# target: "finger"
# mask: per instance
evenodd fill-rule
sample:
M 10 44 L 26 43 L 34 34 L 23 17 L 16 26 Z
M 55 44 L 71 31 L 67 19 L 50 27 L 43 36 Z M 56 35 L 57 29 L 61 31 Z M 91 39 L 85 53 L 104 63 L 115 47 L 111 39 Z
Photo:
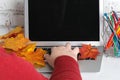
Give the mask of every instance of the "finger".
M 48 62 L 50 55 L 49 54 L 45 54 L 44 57 Z
M 68 49 L 71 49 L 71 44 L 70 43 L 66 43 L 65 47 Z
M 45 54 L 44 56 L 46 60 L 47 63 L 53 67 L 54 67 L 54 65 L 51 60 L 51 58 L 49 54 Z
M 79 48 L 77 47 L 76 46 L 73 50 L 74 54 L 78 55 L 79 51 Z
M 52 52 L 55 48 L 56 50 L 56 47 L 52 47 L 51 50 Z

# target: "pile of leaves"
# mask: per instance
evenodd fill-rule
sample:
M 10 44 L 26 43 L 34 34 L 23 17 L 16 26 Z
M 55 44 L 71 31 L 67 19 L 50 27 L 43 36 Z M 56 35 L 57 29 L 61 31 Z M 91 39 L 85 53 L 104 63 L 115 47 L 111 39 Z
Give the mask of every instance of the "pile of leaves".
M 2 46 L 8 53 L 12 53 L 14 52 L 17 56 L 21 57 L 32 64 L 36 67 L 43 67 L 45 66 L 44 55 L 45 54 L 48 52 L 46 51 L 41 48 L 36 48 L 36 43 L 31 43 L 31 41 L 29 39 L 25 38 L 23 28 L 20 26 L 16 26 L 15 29 L 12 30 L 6 34 L 2 36 L 0 36 L 0 46 Z

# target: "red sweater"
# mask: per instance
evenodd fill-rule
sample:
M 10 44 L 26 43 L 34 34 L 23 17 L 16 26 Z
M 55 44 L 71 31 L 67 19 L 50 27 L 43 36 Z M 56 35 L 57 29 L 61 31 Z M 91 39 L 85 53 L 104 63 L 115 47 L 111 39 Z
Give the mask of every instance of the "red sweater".
M 0 80 L 47 80 L 49 79 L 43 76 L 43 75 L 36 71 L 34 67 L 28 62 L 19 57 L 14 54 L 6 54 L 5 50 L 4 49 L 0 47 Z M 68 56 L 60 56 L 62 57 L 58 57 L 55 61 L 55 67 L 51 77 L 50 80 L 82 80 L 81 77 L 78 66 L 77 62 L 72 58 Z

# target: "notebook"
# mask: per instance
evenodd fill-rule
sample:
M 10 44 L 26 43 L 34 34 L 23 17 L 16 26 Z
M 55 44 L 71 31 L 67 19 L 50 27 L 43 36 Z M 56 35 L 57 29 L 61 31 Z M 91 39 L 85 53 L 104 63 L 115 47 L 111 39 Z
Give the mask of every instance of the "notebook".
M 100 69 L 102 58 L 103 43 L 101 35 L 102 31 L 103 21 L 102 17 L 103 13 L 103 0 L 51 0 L 53 1 L 49 0 L 25 0 L 25 6 L 24 10 L 25 18 L 24 22 L 25 36 L 31 40 L 32 42 L 36 42 L 37 43 L 37 47 L 48 48 L 52 48 L 50 47 L 64 45 L 69 41 L 74 48 L 75 46 L 79 47 L 83 44 L 90 44 L 93 46 L 94 46 L 98 47 L 101 53 L 97 58 L 96 60 L 83 60 L 79 61 L 80 68 L 81 72 L 99 72 L 100 70 Z M 48 64 L 45 68 L 41 69 L 40 69 L 37 71 L 44 72 L 51 72 L 52 70 Z

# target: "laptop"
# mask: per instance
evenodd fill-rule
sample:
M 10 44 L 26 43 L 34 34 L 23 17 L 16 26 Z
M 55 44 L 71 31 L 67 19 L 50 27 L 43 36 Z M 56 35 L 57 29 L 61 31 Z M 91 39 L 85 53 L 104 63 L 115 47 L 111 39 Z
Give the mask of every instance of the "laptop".
M 93 46 L 98 47 L 98 48 L 100 52 L 100 56 L 99 54 L 96 60 L 82 60 L 78 61 L 78 62 L 80 66 L 80 71 L 83 72 L 99 72 L 100 70 L 102 60 L 103 50 L 103 43 L 101 35 L 102 33 L 103 21 L 102 17 L 103 13 L 103 0 L 51 0 L 53 1 L 49 0 L 25 0 L 25 9 L 24 7 L 25 18 L 24 23 L 25 23 L 24 27 L 25 31 L 25 36 L 31 40 L 31 41 L 36 43 L 37 45 L 37 47 L 48 48 L 52 48 L 50 47 L 64 45 L 68 42 L 70 42 L 73 47 L 78 46 L 76 47 L 81 47 L 82 44 L 90 44 Z M 46 67 L 40 69 L 36 69 L 40 72 L 52 72 L 52 68 L 48 65 L 46 65 Z

